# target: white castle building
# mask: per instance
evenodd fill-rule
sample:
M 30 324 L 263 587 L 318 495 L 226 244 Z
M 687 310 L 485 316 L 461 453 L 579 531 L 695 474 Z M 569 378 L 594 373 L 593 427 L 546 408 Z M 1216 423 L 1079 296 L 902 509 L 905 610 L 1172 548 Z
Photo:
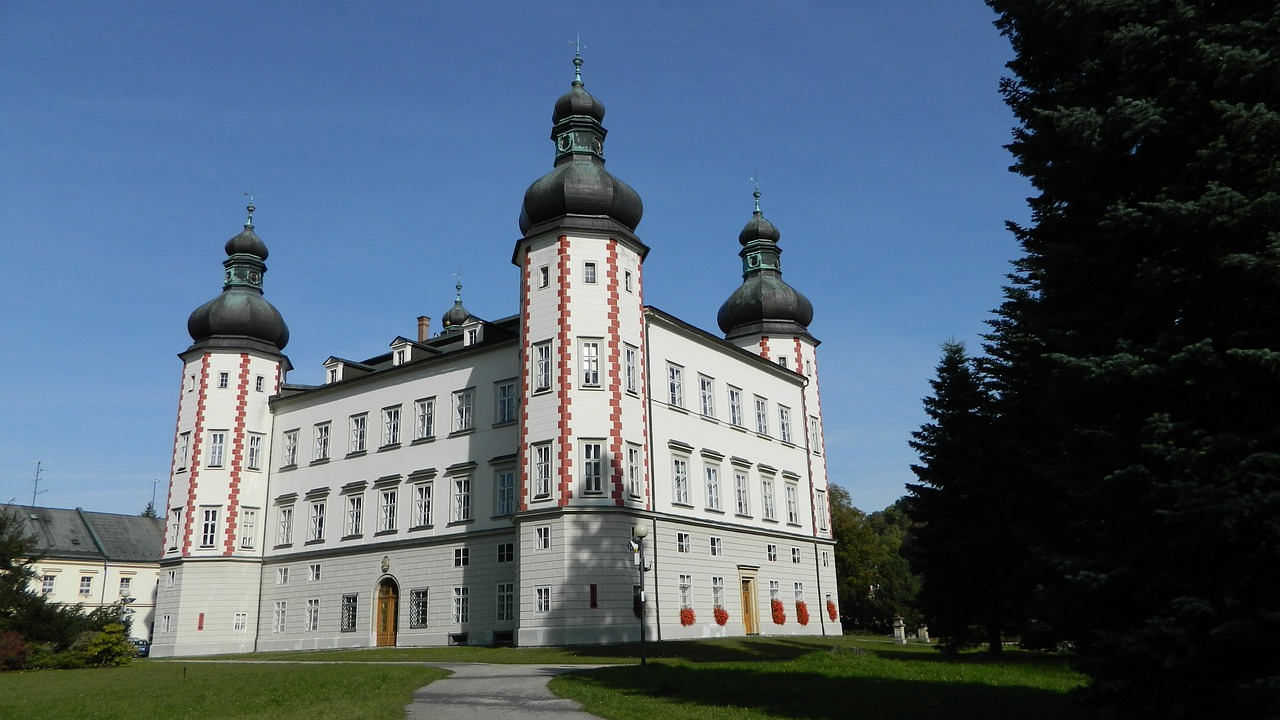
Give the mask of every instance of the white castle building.
M 512 643 L 521 646 L 635 641 L 643 626 L 649 640 L 760 634 L 839 634 L 829 513 L 812 305 L 780 278 L 778 231 L 757 208 L 740 235 L 743 283 L 719 310 L 720 337 L 643 303 L 645 243 L 634 233 L 643 213 L 639 195 L 604 169 L 604 106 L 584 90 L 579 57 L 573 87 L 554 104 L 555 167 L 526 191 L 513 263 L 519 268 L 520 305 L 510 317 L 487 321 L 469 315 L 458 298 L 435 337 L 422 317 L 413 337 L 396 337 L 387 351 L 360 362 L 331 356 L 321 387 L 286 382 L 288 330 L 280 314 L 261 294 L 267 249 L 251 222 L 226 244 L 224 291 L 191 314 L 180 395 L 153 642 L 155 656 L 345 647 Z M 643 542 L 649 571 L 640 572 L 632 542 Z

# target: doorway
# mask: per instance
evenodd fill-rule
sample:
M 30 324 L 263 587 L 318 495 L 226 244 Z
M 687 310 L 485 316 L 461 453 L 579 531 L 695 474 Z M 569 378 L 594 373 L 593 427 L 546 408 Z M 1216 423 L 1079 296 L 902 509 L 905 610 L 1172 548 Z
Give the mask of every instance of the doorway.
M 392 578 L 384 578 L 379 584 L 376 599 L 375 627 L 376 633 L 376 647 L 390 647 L 396 645 L 396 635 L 398 627 L 398 586 Z
M 741 611 L 745 634 L 750 635 L 759 635 L 759 626 L 757 612 L 757 601 L 756 578 L 752 577 L 741 577 L 740 581 L 741 589 Z

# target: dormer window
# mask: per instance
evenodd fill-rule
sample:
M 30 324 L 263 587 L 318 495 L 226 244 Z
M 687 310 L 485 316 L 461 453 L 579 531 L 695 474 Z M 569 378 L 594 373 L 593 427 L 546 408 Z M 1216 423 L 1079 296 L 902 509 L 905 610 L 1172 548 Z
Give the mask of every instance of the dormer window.
M 397 349 L 395 352 L 395 360 L 394 364 L 398 366 L 404 364 L 406 360 L 406 351 L 403 349 Z
M 328 383 L 336 383 L 339 378 L 339 373 L 337 367 L 328 369 Z
M 464 329 L 464 346 L 470 346 L 479 343 L 483 338 L 482 326 L 478 325 L 470 327 Z

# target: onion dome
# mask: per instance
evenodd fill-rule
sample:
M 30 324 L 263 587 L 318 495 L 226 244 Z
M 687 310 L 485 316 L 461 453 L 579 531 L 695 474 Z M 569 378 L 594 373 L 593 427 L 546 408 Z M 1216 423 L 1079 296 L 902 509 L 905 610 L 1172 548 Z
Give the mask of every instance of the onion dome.
M 717 316 L 718 325 L 729 339 L 746 335 L 765 334 L 809 335 L 808 326 L 813 317 L 812 303 L 801 293 L 782 280 L 780 265 L 781 249 L 776 245 L 781 234 L 772 223 L 763 217 L 759 204 L 760 193 L 758 187 L 755 191 L 756 207 L 753 215 L 740 234 L 739 241 L 744 247 L 739 254 L 743 261 L 743 282 L 722 305 Z
M 261 286 L 268 251 L 264 242 L 254 232 L 252 217 L 255 208 L 252 203 L 248 207 L 249 217 L 241 233 L 227 241 L 225 248 L 228 258 L 223 264 L 225 269 L 223 292 L 197 309 L 188 318 L 188 331 L 197 346 L 242 347 L 280 353 L 287 344 L 289 337 L 288 329 L 279 311 L 263 297 Z
M 605 113 L 604 106 L 584 89 L 581 77 L 582 60 L 580 55 L 574 58 L 575 78 L 569 92 L 559 98 L 555 105 L 551 138 L 556 144 L 555 168 L 535 182 L 526 191 L 520 217 L 520 230 L 527 235 L 532 228 L 567 215 L 578 215 L 610 218 L 633 232 L 638 225 L 644 212 L 639 194 L 625 183 L 611 175 L 604 167 L 603 144 L 607 131 L 601 124 Z
M 466 322 L 473 317 L 463 306 L 461 296 L 462 285 L 459 279 L 455 286 L 457 294 L 453 306 L 443 314 L 443 326 L 445 332 L 457 331 Z

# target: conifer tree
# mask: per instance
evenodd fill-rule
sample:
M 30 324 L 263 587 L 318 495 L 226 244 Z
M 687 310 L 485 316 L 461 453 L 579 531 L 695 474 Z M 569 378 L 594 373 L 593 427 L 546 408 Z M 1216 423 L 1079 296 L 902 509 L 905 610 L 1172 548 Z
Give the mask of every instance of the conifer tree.
M 1280 396 L 1280 10 L 1275 1 L 1167 0 L 988 0 L 1016 54 L 1001 90 L 1020 123 L 1011 145 L 1016 170 L 1035 185 L 1030 225 L 1012 227 L 1024 250 L 987 347 L 1008 439 L 1024 475 L 1021 512 L 1041 518 L 1029 543 L 1060 581 L 1044 584 L 1046 605 L 1075 643 L 1079 667 L 1091 677 L 1089 696 L 1128 717 L 1280 717 L 1280 661 L 1271 644 L 1280 630 L 1280 596 L 1271 589 L 1280 559 L 1280 430 L 1275 413 Z

